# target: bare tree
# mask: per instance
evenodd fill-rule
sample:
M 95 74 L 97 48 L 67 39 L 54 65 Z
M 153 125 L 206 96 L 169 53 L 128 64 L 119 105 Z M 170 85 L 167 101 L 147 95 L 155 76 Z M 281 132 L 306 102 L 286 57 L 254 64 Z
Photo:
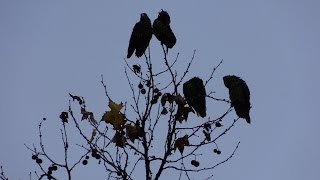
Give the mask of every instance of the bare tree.
M 94 115 L 87 107 L 83 97 L 70 94 L 68 110 L 60 113 L 61 124 L 60 133 L 64 148 L 64 156 L 63 161 L 52 158 L 44 143 L 42 128 L 45 118 L 39 123 L 39 146 L 26 146 L 32 153 L 32 157 L 38 165 L 40 169 L 35 173 L 38 179 L 47 178 L 56 180 L 54 171 L 65 171 L 69 179 L 72 179 L 72 173 L 75 168 L 82 165 L 87 165 L 90 159 L 96 159 L 105 169 L 107 179 L 133 179 L 137 172 L 137 166 L 144 166 L 145 179 L 159 179 L 164 172 L 173 170 L 181 173 L 177 179 L 192 178 L 193 173 L 211 170 L 230 159 L 238 148 L 240 142 L 236 144 L 232 153 L 222 161 L 214 163 L 210 166 L 201 166 L 196 157 L 209 155 L 203 153 L 203 147 L 211 148 L 217 155 L 221 154 L 217 141 L 229 132 L 238 120 L 236 119 L 230 122 L 224 121 L 233 108 L 228 108 L 217 117 L 212 118 L 209 113 L 206 118 L 196 117 L 205 120 L 195 122 L 194 119 L 188 121 L 189 113 L 196 113 L 188 105 L 179 89 L 183 83 L 195 58 L 195 51 L 186 69 L 180 75 L 174 67 L 178 63 L 179 53 L 171 63 L 167 58 L 167 54 L 163 48 L 164 62 L 166 69 L 159 72 L 154 72 L 150 52 L 145 58 L 145 64 L 131 64 L 125 60 L 126 65 L 124 70 L 132 95 L 132 105 L 125 101 L 120 103 L 114 102 L 110 96 L 102 75 L 100 80 L 109 103 L 109 108 L 103 115 L 101 119 L 97 120 Z M 231 103 L 227 100 L 213 97 L 211 92 L 205 96 L 209 103 Z M 79 142 L 73 142 L 69 141 L 70 128 L 77 129 Z M 222 59 L 213 69 L 211 74 L 204 83 L 205 87 L 214 76 L 215 72 L 223 62 Z M 78 154 L 70 154 L 70 146 L 76 146 L 80 149 Z M 80 120 L 74 113 L 74 108 L 79 108 Z M 76 156 L 77 161 L 71 161 L 69 156 Z M 171 79 L 160 78 L 168 74 Z M 43 161 L 48 162 L 45 166 Z
M 98 161 L 98 165 L 104 167 L 106 174 L 106 179 L 135 179 L 141 171 L 139 168 L 143 167 L 145 179 L 149 180 L 153 179 L 158 180 L 162 175 L 171 171 L 176 171 L 180 175 L 175 179 L 192 179 L 201 172 L 208 171 L 210 175 L 204 179 L 211 179 L 214 175 L 212 170 L 232 158 L 240 143 L 235 144 L 230 154 L 224 160 L 210 159 L 210 165 L 203 165 L 199 158 L 209 156 L 205 149 L 211 149 L 217 156 L 221 154 L 221 150 L 218 145 L 218 140 L 222 139 L 235 125 L 238 119 L 233 119 L 227 115 L 233 111 L 230 100 L 215 97 L 213 92 L 206 88 L 214 77 L 215 73 L 223 62 L 223 60 L 219 61 L 213 68 L 210 76 L 206 78 L 203 85 L 206 89 L 205 99 L 207 104 L 211 103 L 222 104 L 230 104 L 226 110 L 215 117 L 209 113 L 194 117 L 190 120 L 190 113 L 198 114 L 186 99 L 181 89 L 192 66 L 195 59 L 196 52 L 195 50 L 188 64 L 183 71 L 178 71 L 179 53 L 172 59 L 168 59 L 168 50 L 162 45 L 164 70 L 155 71 L 151 54 L 149 49 L 139 61 L 130 60 L 129 62 L 125 59 L 124 75 L 126 76 L 132 96 L 128 99 L 111 96 L 103 76 L 101 76 L 101 82 L 109 107 L 105 112 L 101 112 L 102 117 L 98 118 L 86 105 L 85 98 L 78 95 L 70 94 L 70 99 L 66 111 L 62 111 L 60 115 L 61 124 L 59 129 L 63 146 L 63 157 L 52 156 L 51 150 L 43 140 L 43 125 L 49 121 L 44 118 L 38 125 L 39 139 L 39 145 L 25 145 L 32 153 L 32 158 L 38 165 L 39 169 L 29 175 L 31 180 L 33 175 L 39 179 L 58 179 L 56 171 L 67 174 L 65 179 L 72 180 L 74 169 L 90 165 L 90 161 Z M 3 172 L 1 167 L 1 179 L 7 179 Z M 76 149 L 78 153 L 71 153 L 71 148 Z M 116 103 L 115 98 L 123 100 Z

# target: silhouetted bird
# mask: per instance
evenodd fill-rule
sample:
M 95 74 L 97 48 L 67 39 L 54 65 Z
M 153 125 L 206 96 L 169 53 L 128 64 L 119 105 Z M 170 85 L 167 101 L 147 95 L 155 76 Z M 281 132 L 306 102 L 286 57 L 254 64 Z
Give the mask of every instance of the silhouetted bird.
M 166 11 L 162 10 L 161 10 L 158 15 L 157 19 L 154 20 L 153 25 L 153 33 L 160 42 L 166 46 L 167 50 L 169 49 L 167 48 L 172 48 L 176 43 L 176 38 L 170 26 L 170 17 L 168 13 Z
M 225 85 L 229 90 L 229 94 L 231 102 L 231 106 L 233 106 L 235 110 L 237 115 L 241 118 L 242 118 L 246 119 L 247 123 L 251 123 L 249 112 L 251 107 L 250 104 L 250 92 L 248 87 L 245 81 L 238 77 L 233 75 L 230 75 L 223 77 L 223 80 Z
M 200 78 L 196 77 L 193 78 L 183 84 L 183 92 L 188 105 L 194 109 L 197 113 L 198 116 L 205 117 L 206 115 L 206 93 L 205 88 L 203 82 Z
M 130 58 L 132 55 L 135 50 L 135 54 L 137 57 L 141 57 L 145 52 L 147 48 L 152 37 L 152 29 L 151 22 L 149 18 L 146 13 L 142 13 L 140 19 L 140 21 L 136 23 L 133 29 L 130 39 L 128 49 L 127 58 Z

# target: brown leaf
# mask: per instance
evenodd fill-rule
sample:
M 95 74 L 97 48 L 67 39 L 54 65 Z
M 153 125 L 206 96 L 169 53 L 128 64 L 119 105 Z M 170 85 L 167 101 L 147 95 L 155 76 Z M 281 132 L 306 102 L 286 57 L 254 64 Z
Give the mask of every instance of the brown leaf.
M 61 112 L 60 116 L 59 116 L 63 123 L 68 123 L 68 112 Z
M 175 120 L 179 121 L 181 124 L 183 121 L 183 120 L 187 121 L 189 112 L 194 112 L 192 108 L 188 107 L 184 107 L 180 105 L 180 107 L 178 104 L 178 108 L 177 113 L 175 116 Z
M 112 140 L 112 142 L 113 142 L 117 145 L 115 146 L 122 147 L 122 149 L 125 145 L 126 140 L 125 139 L 124 135 L 118 131 L 117 130 Z
M 185 104 L 184 98 L 179 94 L 180 95 L 175 96 L 174 99 L 177 105 L 180 106 L 184 106 Z
M 139 74 L 141 72 L 141 68 L 140 65 L 136 65 L 138 64 L 134 65 L 133 66 L 133 70 L 135 74 Z
M 69 96 L 74 100 L 72 101 L 77 100 L 81 106 L 83 104 L 83 100 L 78 96 L 73 96 L 73 95 L 69 93 Z
M 144 135 L 144 130 L 140 125 L 140 123 L 138 119 L 135 124 L 136 128 L 138 132 L 138 137 L 141 137 L 141 139 Z
M 180 152 L 182 154 L 184 150 L 184 147 L 189 145 L 188 136 L 188 135 L 183 136 L 185 137 L 178 138 L 175 142 L 174 149 L 178 148 L 178 149 Z
M 93 129 L 90 140 L 90 144 L 94 139 L 94 137 L 95 137 L 97 133 L 96 129 Z
M 164 106 L 165 106 L 165 105 L 168 100 L 169 103 L 173 103 L 174 99 L 174 96 L 172 94 L 168 93 L 164 93 L 162 96 L 161 101 L 161 105 Z
M 138 132 L 138 131 L 137 127 L 130 124 L 129 124 L 127 125 L 126 126 L 126 134 L 127 138 L 129 138 L 134 144 L 134 140 L 136 139 L 139 139 Z
M 96 120 L 94 118 L 93 113 L 85 110 L 85 108 L 81 107 L 82 120 L 88 119 L 91 123 L 96 124 L 97 124 Z

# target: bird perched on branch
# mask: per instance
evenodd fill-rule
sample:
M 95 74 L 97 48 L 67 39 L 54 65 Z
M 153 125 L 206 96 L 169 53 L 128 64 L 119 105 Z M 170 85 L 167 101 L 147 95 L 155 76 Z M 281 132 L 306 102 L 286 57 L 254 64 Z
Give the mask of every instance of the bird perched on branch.
M 196 77 L 193 78 L 183 84 L 183 92 L 188 105 L 194 109 L 197 113 L 197 115 L 201 115 L 199 116 L 204 117 L 206 116 L 206 93 L 205 88 L 203 82 L 200 78 Z
M 249 123 L 251 122 L 249 112 L 251 107 L 250 104 L 250 92 L 246 82 L 239 77 L 232 75 L 228 75 L 223 77 L 223 80 L 225 85 L 229 90 L 229 95 L 231 102 L 231 106 L 233 106 L 235 110 L 238 117 L 243 118 Z
M 158 17 L 154 20 L 153 25 L 153 33 L 156 37 L 161 43 L 163 46 L 163 43 L 166 47 L 168 52 L 168 48 L 172 48 L 176 43 L 176 38 L 170 26 L 170 22 L 171 22 L 169 14 L 166 11 L 162 10 L 161 10 L 158 15 Z
M 130 58 L 134 52 L 135 50 L 135 54 L 137 57 L 141 57 L 145 52 L 147 48 L 152 37 L 152 27 L 151 22 L 149 18 L 146 13 L 142 13 L 140 17 L 140 21 L 136 23 L 132 31 L 132 32 L 129 43 L 128 49 L 127 58 Z

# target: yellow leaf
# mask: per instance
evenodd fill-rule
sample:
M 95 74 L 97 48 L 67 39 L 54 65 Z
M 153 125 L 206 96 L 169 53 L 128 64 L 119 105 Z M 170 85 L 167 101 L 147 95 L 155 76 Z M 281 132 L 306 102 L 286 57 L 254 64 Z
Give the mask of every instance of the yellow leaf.
M 114 120 L 114 113 L 112 111 L 109 111 L 105 112 L 106 113 L 102 116 L 102 120 L 103 120 L 107 123 L 113 124 Z
M 109 100 L 109 106 L 111 110 L 111 111 L 116 112 L 120 112 L 120 111 L 123 107 L 123 103 L 122 102 L 119 104 L 117 104 L 110 99 Z
M 102 120 L 106 121 L 105 122 L 110 124 L 113 125 L 114 129 L 118 130 L 122 130 L 124 126 L 125 122 L 124 120 L 124 116 L 120 111 L 123 107 L 123 103 L 118 104 L 114 102 L 110 99 L 109 100 L 109 106 L 111 110 L 110 111 L 106 111 L 104 115 L 102 116 Z
M 116 130 L 122 130 L 124 126 L 125 122 L 124 119 L 124 115 L 121 113 L 117 113 L 119 114 L 115 114 L 114 119 L 113 125 Z

